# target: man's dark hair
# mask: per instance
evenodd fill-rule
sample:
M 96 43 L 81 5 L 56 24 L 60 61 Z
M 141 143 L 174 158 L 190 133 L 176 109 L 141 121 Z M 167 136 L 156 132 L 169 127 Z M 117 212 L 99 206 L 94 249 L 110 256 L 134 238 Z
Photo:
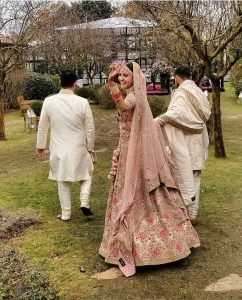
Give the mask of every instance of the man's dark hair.
M 76 81 L 77 80 L 77 76 L 76 75 L 73 71 L 69 70 L 63 70 L 61 73 L 61 77 L 60 75 L 61 81 L 61 87 L 64 88 L 72 87 Z
M 183 66 L 179 66 L 179 67 L 175 69 L 174 75 L 180 76 L 180 77 L 184 79 L 188 79 L 188 78 L 190 79 L 192 75 L 192 70 L 188 67 Z

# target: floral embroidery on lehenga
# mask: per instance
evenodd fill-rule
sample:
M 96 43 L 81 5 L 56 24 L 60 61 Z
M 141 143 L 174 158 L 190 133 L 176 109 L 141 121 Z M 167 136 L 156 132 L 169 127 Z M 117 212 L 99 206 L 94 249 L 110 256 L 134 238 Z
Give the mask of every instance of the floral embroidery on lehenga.
M 164 184 L 149 193 L 145 192 L 142 186 L 139 183 L 133 203 L 126 216 L 126 221 L 130 230 L 132 245 L 128 245 L 127 248 L 132 248 L 130 254 L 136 266 L 162 264 L 178 260 L 190 255 L 190 247 L 198 247 L 200 244 L 197 234 L 191 224 L 187 213 L 178 191 L 175 189 L 168 189 Z M 122 206 L 121 200 L 125 182 L 125 174 L 131 125 L 135 102 L 135 97 L 133 92 L 129 92 L 126 98 L 133 106 L 131 110 L 124 112 L 120 112 L 118 117 L 120 130 L 120 139 L 118 148 L 114 152 L 111 170 L 109 176 L 111 181 L 111 185 L 106 214 L 104 232 L 102 241 L 99 252 L 105 259 L 106 263 L 119 264 L 119 247 L 114 230 L 118 215 Z M 141 212 L 143 221 L 139 222 L 140 214 L 137 218 L 137 212 Z M 125 243 L 125 236 L 119 236 L 123 243 Z

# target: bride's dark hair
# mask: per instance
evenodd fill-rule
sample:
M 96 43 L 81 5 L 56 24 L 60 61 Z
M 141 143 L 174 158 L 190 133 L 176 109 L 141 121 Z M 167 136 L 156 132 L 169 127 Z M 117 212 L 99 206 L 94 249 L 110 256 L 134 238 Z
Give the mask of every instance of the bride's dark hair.
M 131 62 L 128 63 L 124 66 L 127 66 L 133 73 L 133 63 Z
M 133 72 L 133 63 L 132 62 L 128 62 L 128 63 L 124 65 L 127 67 Z M 114 82 L 116 83 L 120 83 L 118 79 L 119 75 L 118 74 L 115 78 L 114 76 Z

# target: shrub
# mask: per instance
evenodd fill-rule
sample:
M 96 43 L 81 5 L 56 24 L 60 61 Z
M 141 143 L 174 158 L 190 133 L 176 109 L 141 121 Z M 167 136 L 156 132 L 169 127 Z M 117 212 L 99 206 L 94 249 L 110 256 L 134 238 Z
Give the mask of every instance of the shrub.
M 231 68 L 230 73 L 230 78 L 232 86 L 233 86 L 235 91 L 235 96 L 236 94 L 237 98 L 242 90 L 242 59 L 241 59 Z
M 239 96 L 241 91 L 242 91 L 242 87 L 241 89 L 239 86 L 238 86 L 234 87 L 235 92 L 234 90 L 236 97 L 238 97 Z
M 25 84 L 24 93 L 24 97 L 29 100 L 33 99 L 37 99 L 42 100 L 44 99 L 48 96 L 57 92 L 57 89 L 55 85 L 50 78 L 49 79 L 46 75 L 35 73 L 31 73 L 27 78 Z
M 103 85 L 101 84 L 97 84 L 95 85 L 91 85 L 87 86 L 87 87 L 89 91 L 89 98 L 97 104 L 99 103 L 99 99 L 98 92 L 99 88 Z
M 35 100 L 31 103 L 31 107 L 34 112 L 36 116 L 40 116 L 43 104 L 43 101 L 41 100 Z
M 111 96 L 108 84 L 105 84 L 101 86 L 98 91 L 98 97 L 99 103 L 102 108 L 108 109 L 112 109 L 116 107 L 116 105 Z
M 13 249 L 1 247 L 0 258 L 0 263 L 1 267 L 0 274 L 0 299 L 21 299 L 23 300 L 42 299 L 59 300 L 60 298 L 59 293 L 46 277 L 41 270 L 36 269 L 28 264 L 24 258 Z
M 45 76 L 51 80 L 54 84 L 56 88 L 57 91 L 59 91 L 61 87 L 60 84 L 60 76 L 57 74 L 45 74 Z
M 77 87 L 75 92 L 78 96 L 86 98 L 89 98 L 90 96 L 90 94 L 88 88 L 84 87 L 78 88 L 80 87 Z
M 77 88 L 75 93 L 79 96 L 89 99 L 93 101 L 98 104 L 99 102 L 98 91 L 101 85 L 103 84 L 98 84 L 96 85 L 89 85 L 81 88 Z
M 163 97 L 161 96 L 147 96 L 150 107 L 154 118 L 165 112 L 167 109 L 167 107 L 165 105 L 165 101 Z

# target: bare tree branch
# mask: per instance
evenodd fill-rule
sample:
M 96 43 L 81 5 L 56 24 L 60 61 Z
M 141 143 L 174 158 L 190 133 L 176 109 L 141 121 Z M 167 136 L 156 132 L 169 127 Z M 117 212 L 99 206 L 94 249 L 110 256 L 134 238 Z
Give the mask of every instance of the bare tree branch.
M 213 54 L 210 55 L 209 58 L 211 60 L 217 56 L 220 52 L 224 50 L 231 41 L 233 41 L 236 36 L 242 32 L 242 16 L 240 16 L 239 19 L 234 22 L 234 23 L 230 26 L 234 28 L 230 35 L 226 38 Z
M 229 61 L 227 63 L 226 67 L 221 72 L 216 75 L 217 80 L 218 79 L 220 79 L 224 78 L 224 77 L 236 63 L 242 56 L 242 50 L 238 51 L 237 51 L 234 57 Z

